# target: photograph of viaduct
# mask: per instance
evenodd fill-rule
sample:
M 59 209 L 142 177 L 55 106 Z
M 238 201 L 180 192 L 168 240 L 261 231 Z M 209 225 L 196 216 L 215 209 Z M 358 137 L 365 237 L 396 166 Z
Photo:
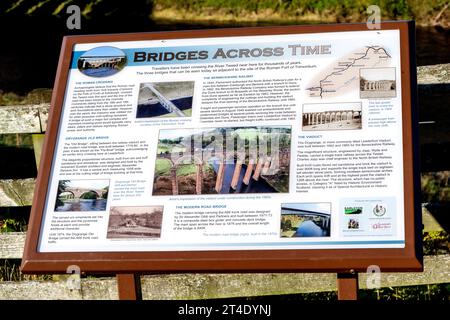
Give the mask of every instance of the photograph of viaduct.
M 392 98 L 396 97 L 396 81 L 395 68 L 360 68 L 360 98 Z
M 347 130 L 362 129 L 362 107 L 360 102 L 343 102 L 341 103 L 321 103 L 303 104 L 302 123 L 302 130 L 307 131 L 341 130 Z

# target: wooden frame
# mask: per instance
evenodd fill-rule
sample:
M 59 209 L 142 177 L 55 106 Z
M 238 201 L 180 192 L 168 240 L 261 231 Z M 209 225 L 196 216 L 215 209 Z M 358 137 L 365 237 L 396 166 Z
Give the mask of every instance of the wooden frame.
M 365 24 L 318 25 L 207 30 L 126 34 L 70 36 L 64 38 L 62 46 L 51 105 L 51 109 L 35 192 L 22 264 L 22 273 L 65 273 L 69 265 L 78 265 L 82 272 L 101 273 L 189 272 L 259 272 L 263 271 L 280 272 L 302 271 L 313 272 L 352 272 L 365 271 L 369 265 L 378 265 L 382 271 L 419 271 L 423 269 L 420 237 L 421 237 L 420 192 L 418 153 L 418 117 L 417 112 L 414 22 L 386 22 L 381 24 L 381 30 L 399 30 L 400 36 L 403 116 L 403 148 L 405 231 L 405 247 L 389 249 L 350 249 L 264 250 L 156 252 L 103 252 L 47 253 L 37 252 L 45 203 L 66 87 L 72 56 L 72 47 L 78 43 L 194 38 L 292 34 L 349 31 L 361 31 L 367 29 Z

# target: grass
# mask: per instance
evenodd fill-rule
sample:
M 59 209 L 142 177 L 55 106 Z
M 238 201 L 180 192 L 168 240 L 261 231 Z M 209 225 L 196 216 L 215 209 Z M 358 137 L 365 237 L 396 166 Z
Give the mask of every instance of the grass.
M 155 170 L 155 175 L 167 175 L 170 173 L 171 163 L 169 160 L 165 159 L 156 159 Z

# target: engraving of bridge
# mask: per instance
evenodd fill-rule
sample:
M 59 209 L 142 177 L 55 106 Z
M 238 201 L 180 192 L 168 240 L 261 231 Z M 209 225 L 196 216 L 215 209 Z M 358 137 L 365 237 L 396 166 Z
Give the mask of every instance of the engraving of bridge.
M 202 194 L 203 180 L 203 164 L 208 163 L 211 158 L 216 159 L 219 163 L 215 185 L 215 191 L 219 194 L 223 186 L 224 176 L 227 161 L 234 161 L 236 151 L 218 153 L 211 155 L 207 155 L 200 152 L 195 152 L 194 154 L 176 153 L 159 153 L 157 158 L 170 160 L 171 168 L 172 195 L 179 195 L 178 187 L 177 172 L 178 165 L 188 162 L 195 163 L 196 167 L 196 194 Z M 257 181 L 261 175 L 276 173 L 280 167 L 280 163 L 288 163 L 290 155 L 288 151 L 280 151 L 277 155 L 271 156 L 254 156 L 250 157 L 246 164 L 247 166 L 242 182 L 246 185 L 250 184 L 250 179 Z M 230 187 L 236 190 L 238 184 L 242 166 L 246 161 L 237 157 Z
M 144 87 L 145 88 L 149 89 L 157 98 L 162 106 L 167 110 L 172 113 L 174 113 L 178 116 L 181 117 L 185 117 L 185 114 L 168 99 L 157 90 L 153 85 L 149 84 L 145 84 Z
M 101 198 L 106 191 L 103 189 L 92 189 L 86 188 L 70 187 L 66 187 L 64 191 L 60 194 L 68 193 L 72 195 L 72 197 L 69 196 L 69 198 L 79 198 L 84 194 L 88 192 L 93 192 L 97 194 L 97 198 Z
M 356 119 L 361 117 L 361 111 L 347 110 L 340 111 L 335 111 L 317 112 L 303 113 L 303 125 L 310 125 L 330 123 L 335 121 L 348 120 Z
M 298 209 L 281 207 L 281 214 L 293 214 L 304 217 L 308 218 L 309 220 L 313 220 L 314 218 L 319 217 L 321 218 L 321 227 L 324 229 L 328 229 L 330 226 L 331 215 L 330 214 L 312 211 Z M 317 221 L 314 222 L 317 223 Z

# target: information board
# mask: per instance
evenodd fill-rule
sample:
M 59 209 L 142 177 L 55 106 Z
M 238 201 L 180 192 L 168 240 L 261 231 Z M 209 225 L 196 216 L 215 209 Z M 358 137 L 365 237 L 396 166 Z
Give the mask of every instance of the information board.
M 24 272 L 64 272 L 68 265 L 78 265 L 82 271 L 140 271 L 232 271 L 293 270 L 332 271 L 364 270 L 370 265 L 378 265 L 383 270 L 421 270 L 422 262 L 417 246 L 415 218 L 421 219 L 414 195 L 417 191 L 416 132 L 415 76 L 413 24 L 406 22 L 382 23 L 380 30 L 369 30 L 363 24 L 254 28 L 64 37 L 47 132 L 23 263 Z

